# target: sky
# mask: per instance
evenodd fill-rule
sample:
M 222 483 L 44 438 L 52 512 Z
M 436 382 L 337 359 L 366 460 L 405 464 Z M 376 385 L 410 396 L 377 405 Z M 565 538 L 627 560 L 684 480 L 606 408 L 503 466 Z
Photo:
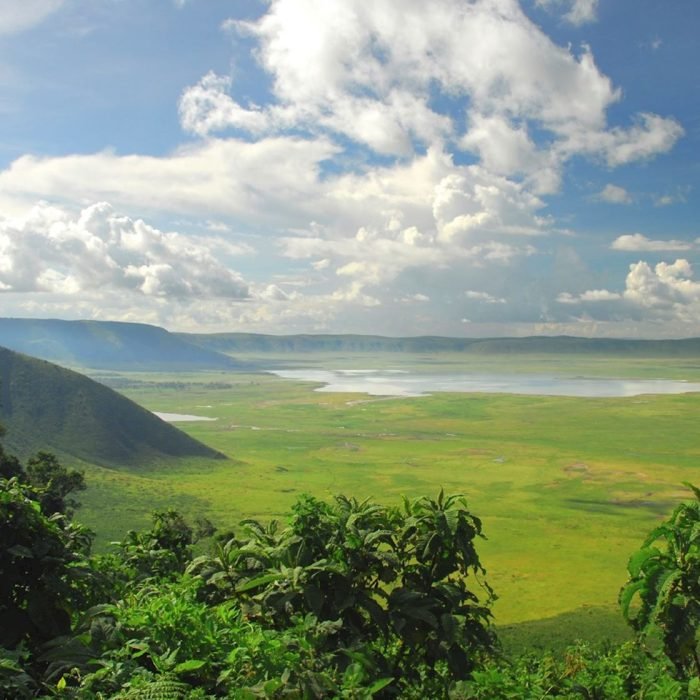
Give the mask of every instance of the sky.
M 0 316 L 151 322 L 176 331 L 476 336 L 568 335 L 614 337 L 681 337 L 700 336 L 700 2 L 694 0 L 221 0 L 1 0 L 0 22 Z

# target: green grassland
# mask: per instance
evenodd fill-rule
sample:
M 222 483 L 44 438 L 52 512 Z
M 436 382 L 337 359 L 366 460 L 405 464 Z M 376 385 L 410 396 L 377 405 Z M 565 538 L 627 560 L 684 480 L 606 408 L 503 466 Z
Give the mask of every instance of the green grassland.
M 682 481 L 699 482 L 700 448 L 697 425 L 700 408 L 700 394 L 596 399 L 477 394 L 441 394 L 417 398 L 390 398 L 313 392 L 313 384 L 279 379 L 270 375 L 211 372 L 183 375 L 134 374 L 102 377 L 148 409 L 208 416 L 218 420 L 176 424 L 190 435 L 231 457 L 228 461 L 185 459 L 154 463 L 120 471 L 86 466 L 89 486 L 79 518 L 98 531 L 102 543 L 121 536 L 126 528 L 143 526 L 151 509 L 171 505 L 191 515 L 208 515 L 222 530 L 244 517 L 283 518 L 298 495 L 305 492 L 324 497 L 342 493 L 398 505 L 402 495 L 436 494 L 440 488 L 465 494 L 474 513 L 482 518 L 487 539 L 479 547 L 489 581 L 500 597 L 495 606 L 496 621 L 516 640 L 538 634 L 544 644 L 555 642 L 558 633 L 568 637 L 624 634 L 615 609 L 617 593 L 626 576 L 626 561 L 648 532 L 686 494 Z M 700 364 L 686 358 L 677 360 L 535 357 L 505 359 L 507 371 L 592 376 L 699 379 Z M 285 366 L 429 368 L 434 371 L 504 371 L 504 359 L 470 358 L 468 367 L 459 356 L 372 357 L 330 355 L 283 357 Z

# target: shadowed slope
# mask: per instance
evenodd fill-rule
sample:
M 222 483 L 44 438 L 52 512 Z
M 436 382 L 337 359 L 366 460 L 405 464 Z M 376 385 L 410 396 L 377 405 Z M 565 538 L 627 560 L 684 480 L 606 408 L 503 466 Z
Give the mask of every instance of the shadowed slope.
M 4 442 L 9 452 L 24 457 L 40 449 L 47 450 L 102 465 L 134 465 L 147 460 L 171 457 L 196 457 L 225 458 L 221 454 L 192 438 L 116 392 L 82 375 L 42 360 L 35 359 L 0 347 L 0 422 L 7 430 Z

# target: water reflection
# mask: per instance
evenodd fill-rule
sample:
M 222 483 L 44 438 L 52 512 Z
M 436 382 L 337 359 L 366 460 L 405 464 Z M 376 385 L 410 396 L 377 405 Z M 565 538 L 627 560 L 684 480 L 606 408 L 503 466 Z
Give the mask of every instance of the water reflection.
M 580 397 L 627 397 L 645 394 L 674 394 L 700 392 L 700 383 L 660 379 L 571 378 L 548 375 L 454 373 L 450 374 L 417 374 L 399 370 L 316 370 L 296 369 L 292 370 L 275 370 L 270 372 L 282 378 L 316 382 L 324 385 L 315 390 L 320 392 L 363 393 L 376 396 L 397 396 L 408 397 L 440 392 L 467 393 L 496 393 Z

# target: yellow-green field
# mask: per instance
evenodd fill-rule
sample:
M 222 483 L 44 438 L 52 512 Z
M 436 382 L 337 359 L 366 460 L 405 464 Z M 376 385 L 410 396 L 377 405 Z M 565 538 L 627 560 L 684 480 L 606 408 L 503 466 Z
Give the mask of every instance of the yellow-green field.
M 149 465 L 129 472 L 87 467 L 89 486 L 79 518 L 96 529 L 104 542 L 121 536 L 125 528 L 145 526 L 151 509 L 171 505 L 189 514 L 205 514 L 223 529 L 244 517 L 283 518 L 298 495 L 305 492 L 324 497 L 342 493 L 398 505 L 401 495 L 436 494 L 440 488 L 465 494 L 474 513 L 482 518 L 488 539 L 479 546 L 489 581 L 500 597 L 494 608 L 498 625 L 559 617 L 572 625 L 610 626 L 619 618 L 612 615 L 628 556 L 639 546 L 645 534 L 686 494 L 682 481 L 698 481 L 700 394 L 612 399 L 594 399 L 475 394 L 449 394 L 397 399 L 313 392 L 313 385 L 263 375 L 209 373 L 183 376 L 124 375 L 121 391 L 149 409 L 214 417 L 214 422 L 178 423 L 183 430 L 230 456 L 230 461 L 197 461 Z M 700 368 L 687 361 L 617 360 L 554 358 L 505 359 L 509 371 L 565 371 L 570 375 L 698 379 Z M 326 358 L 325 366 L 370 366 L 367 358 Z M 457 359 L 442 359 L 442 370 L 460 369 Z M 484 359 L 479 367 L 493 371 L 497 361 Z M 429 364 L 429 358 L 411 358 L 414 367 Z M 409 366 L 409 359 L 393 360 L 393 366 Z

